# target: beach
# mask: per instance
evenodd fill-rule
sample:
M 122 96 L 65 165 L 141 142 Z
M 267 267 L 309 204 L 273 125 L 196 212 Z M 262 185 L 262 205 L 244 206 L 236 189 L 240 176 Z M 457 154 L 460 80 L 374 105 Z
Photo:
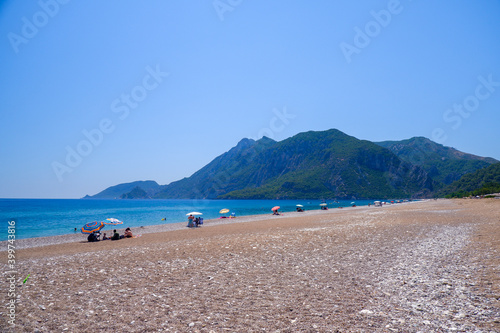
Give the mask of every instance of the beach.
M 132 228 L 138 238 L 88 243 L 82 234 L 21 240 L 16 242 L 16 293 L 15 327 L 9 326 L 6 305 L 1 308 L 0 331 L 27 332 L 162 332 L 485 332 L 500 332 L 500 200 L 490 199 L 431 200 L 378 207 L 361 207 L 286 213 L 280 216 L 262 215 L 208 221 L 200 228 L 188 229 L 184 223 Z M 0 259 L 3 272 L 8 272 L 6 245 L 2 244 Z M 2 286 L 3 305 L 9 302 L 8 290 Z

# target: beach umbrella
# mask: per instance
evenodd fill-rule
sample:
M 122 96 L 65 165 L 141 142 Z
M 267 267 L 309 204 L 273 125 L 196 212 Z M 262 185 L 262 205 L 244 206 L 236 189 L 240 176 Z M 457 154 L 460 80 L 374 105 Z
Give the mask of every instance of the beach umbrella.
M 327 206 L 327 204 L 325 203 L 321 203 L 320 206 Z
M 298 207 L 303 207 L 303 205 L 299 204 L 295 205 Z
M 108 225 L 112 225 L 114 226 L 118 225 L 123 224 L 123 222 L 115 218 L 107 218 L 105 222 L 104 220 L 104 224 Z
M 187 213 L 186 216 L 193 215 L 193 216 L 200 215 L 204 215 L 202 213 L 198 212 L 189 212 L 191 213 Z
M 221 214 L 225 214 L 229 212 L 229 209 L 224 209 L 226 208 L 222 209 L 218 212 Z
M 115 218 L 107 218 L 105 222 L 104 220 L 104 224 L 112 225 L 116 225 L 123 224 L 123 222 Z
M 276 206 L 271 209 L 272 211 L 276 211 L 281 208 L 280 207 L 280 206 Z
M 85 224 L 81 229 L 82 233 L 90 234 L 97 231 L 101 230 L 104 226 L 104 223 L 101 221 L 98 222 L 96 221 Z

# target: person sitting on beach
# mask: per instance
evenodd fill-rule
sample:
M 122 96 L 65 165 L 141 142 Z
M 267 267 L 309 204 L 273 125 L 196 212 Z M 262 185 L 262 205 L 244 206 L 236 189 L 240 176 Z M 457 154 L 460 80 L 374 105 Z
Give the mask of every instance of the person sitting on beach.
M 124 233 L 124 237 L 127 238 L 132 238 L 133 236 L 133 235 L 130 228 L 126 228 L 126 229 Z
M 100 241 L 100 233 L 96 231 L 95 231 L 90 234 L 89 235 L 87 239 L 88 239 L 88 242 L 95 242 Z
M 103 237 L 102 240 L 109 240 L 112 238 L 107 237 L 106 233 L 103 233 Z
M 112 235 L 111 240 L 118 240 L 120 239 L 120 235 L 119 234 L 116 230 L 115 228 L 113 231 L 113 237 Z

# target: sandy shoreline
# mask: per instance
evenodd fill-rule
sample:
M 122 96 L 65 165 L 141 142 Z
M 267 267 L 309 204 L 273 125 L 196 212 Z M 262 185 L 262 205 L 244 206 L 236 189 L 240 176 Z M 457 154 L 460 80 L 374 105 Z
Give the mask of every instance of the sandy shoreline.
M 21 249 L 16 252 L 16 332 L 85 332 L 92 331 L 115 332 L 226 332 L 500 332 L 500 200 L 439 200 L 381 207 L 362 207 L 286 214 L 282 216 L 260 216 L 234 221 L 207 222 L 203 228 L 187 229 L 183 223 L 166 232 L 153 231 L 135 239 L 94 243 L 83 241 Z M 0 309 L 0 331 L 9 331 L 6 306 Z M 5 251 L 0 253 L 3 272 L 8 271 Z M 4 304 L 8 304 L 7 292 L 3 292 Z M 29 273 L 28 282 L 22 282 Z
M 77 233 L 44 237 L 40 237 L 20 239 L 16 239 L 16 249 L 22 249 L 70 243 L 79 243 L 87 241 L 87 236 L 78 231 Z M 217 219 L 205 220 L 203 227 L 208 227 L 218 225 L 257 221 L 267 220 L 271 218 L 275 219 L 278 218 L 308 216 L 318 214 L 324 214 L 323 210 L 311 210 L 299 213 L 297 212 L 287 212 L 279 216 L 274 216 L 271 214 L 265 214 L 242 216 L 232 219 Z M 170 223 L 137 227 L 132 227 L 133 232 L 140 235 L 186 229 L 187 221 L 186 222 Z M 7 248 L 7 241 L 0 241 L 0 251 Z M 116 228 L 117 232 L 123 234 L 126 226 L 121 226 Z M 366 206 L 354 207 L 342 208 L 347 210 L 354 209 L 358 209 L 369 208 Z M 101 232 L 106 232 L 110 237 L 110 230 L 109 227 Z M 331 211 L 338 209 L 332 209 Z

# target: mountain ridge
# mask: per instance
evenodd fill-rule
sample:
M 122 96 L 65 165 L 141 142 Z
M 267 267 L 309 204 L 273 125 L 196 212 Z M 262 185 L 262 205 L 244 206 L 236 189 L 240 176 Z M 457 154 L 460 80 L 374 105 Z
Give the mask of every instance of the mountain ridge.
M 482 157 L 475 155 L 462 152 L 451 147 L 447 147 L 434 142 L 427 138 L 423 137 L 413 137 L 413 138 L 397 141 L 384 141 L 375 143 L 389 149 L 402 159 L 412 164 L 423 167 L 436 181 L 441 182 L 446 186 L 457 180 L 466 174 L 488 166 L 499 161 L 489 157 Z
M 183 199 L 276 199 L 353 198 L 430 197 L 465 174 L 483 168 L 497 160 L 465 153 L 436 143 L 424 137 L 416 137 L 399 141 L 372 142 L 367 140 L 361 140 L 335 129 L 323 131 L 313 131 L 303 132 L 278 142 L 266 137 L 256 140 L 244 138 L 228 151 L 216 157 L 209 163 L 188 177 L 172 182 L 167 185 L 159 185 L 153 181 L 137 182 L 115 185 L 91 197 L 102 197 L 112 193 L 115 198 L 124 197 L 128 198 L 141 197 Z
M 161 186 L 156 181 L 148 180 L 146 181 L 136 181 L 127 183 L 123 183 L 109 187 L 102 191 L 92 196 L 88 196 L 84 198 L 101 199 L 115 199 L 120 198 L 124 194 L 128 193 L 132 191 L 137 187 L 143 190 L 146 194 L 150 196 L 154 195 L 158 190 Z

